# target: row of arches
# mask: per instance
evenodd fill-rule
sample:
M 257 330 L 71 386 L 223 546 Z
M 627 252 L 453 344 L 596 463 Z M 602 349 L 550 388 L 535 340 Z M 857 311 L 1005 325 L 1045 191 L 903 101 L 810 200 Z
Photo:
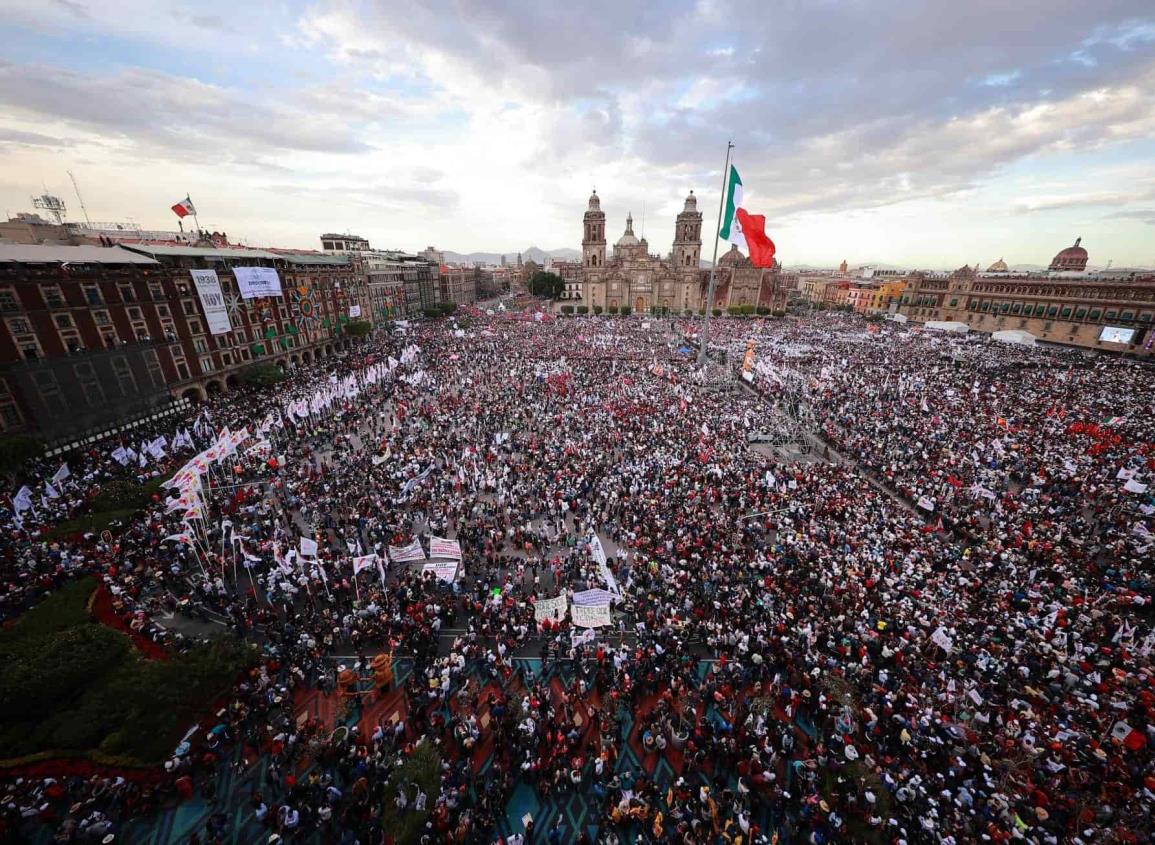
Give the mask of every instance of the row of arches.
M 202 403 L 207 399 L 235 389 L 241 385 L 238 373 L 234 372 L 223 376 L 210 378 L 201 384 L 190 385 L 182 390 L 180 396 L 196 404 Z M 283 355 L 269 362 L 283 370 L 293 369 L 302 364 L 311 364 L 332 356 L 340 346 L 330 343 L 313 349 L 305 349 L 290 355 Z

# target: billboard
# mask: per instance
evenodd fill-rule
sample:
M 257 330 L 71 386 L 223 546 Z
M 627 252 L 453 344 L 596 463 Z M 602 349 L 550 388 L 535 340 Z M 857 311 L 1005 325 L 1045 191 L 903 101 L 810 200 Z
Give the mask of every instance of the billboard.
M 1099 341 L 1106 342 L 1124 344 L 1130 344 L 1134 338 L 1135 330 L 1127 328 L 1110 326 L 1103 326 L 1099 337 Z
M 256 266 L 252 267 L 234 267 L 233 270 L 242 298 L 247 300 L 275 296 L 279 297 L 283 295 L 279 277 L 275 268 Z
M 200 301 L 210 333 L 214 335 L 226 334 L 232 330 L 218 277 L 215 270 L 207 270 L 193 269 L 190 273 Z

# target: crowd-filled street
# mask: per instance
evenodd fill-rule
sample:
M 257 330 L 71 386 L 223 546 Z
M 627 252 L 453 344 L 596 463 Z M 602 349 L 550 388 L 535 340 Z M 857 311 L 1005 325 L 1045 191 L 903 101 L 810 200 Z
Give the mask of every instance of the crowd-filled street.
M 237 637 L 254 644 L 253 667 L 156 773 L 12 771 L 1 779 L 0 841 L 46 843 L 549 843 L 1141 843 L 1155 840 L 1155 615 L 1155 369 L 1128 360 L 930 332 L 846 314 L 712 321 L 710 345 L 729 362 L 708 376 L 697 368 L 698 321 L 471 312 L 382 330 L 336 357 L 300 366 L 275 388 L 237 388 L 154 430 L 26 467 L 18 480 L 29 492 L 6 510 L 0 616 L 7 623 L 78 577 L 97 575 L 124 630 L 160 651 L 180 653 L 195 638 Z M 115 479 L 166 482 L 145 512 L 106 532 L 45 539 L 51 526 L 84 514 L 91 496 Z M 431 760 L 430 782 L 396 776 Z M 748 379 L 738 373 L 749 343 L 754 348 Z

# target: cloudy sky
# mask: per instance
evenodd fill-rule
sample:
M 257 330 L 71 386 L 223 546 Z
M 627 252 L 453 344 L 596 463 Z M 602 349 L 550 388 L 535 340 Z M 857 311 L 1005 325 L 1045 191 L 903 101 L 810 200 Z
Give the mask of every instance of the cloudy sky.
M 675 215 L 689 189 L 696 190 L 712 233 L 726 140 L 733 137 L 749 210 L 765 213 L 785 264 L 888 261 L 910 267 L 952 267 L 967 262 L 1043 263 L 1080 235 L 1095 264 L 1155 266 L 1155 9 L 1150 0 L 642 0 L 448 0 L 278 2 L 198 0 L 0 0 L 0 212 L 30 211 L 29 195 L 48 189 L 79 211 L 66 171 L 76 174 L 93 220 L 134 220 L 147 227 L 176 228 L 168 206 L 190 194 L 204 224 L 254 244 L 317 247 L 321 231 L 355 231 L 381 247 L 506 251 L 580 245 L 582 212 L 592 186 L 602 197 L 612 242 L 630 210 L 655 249 L 668 250 Z

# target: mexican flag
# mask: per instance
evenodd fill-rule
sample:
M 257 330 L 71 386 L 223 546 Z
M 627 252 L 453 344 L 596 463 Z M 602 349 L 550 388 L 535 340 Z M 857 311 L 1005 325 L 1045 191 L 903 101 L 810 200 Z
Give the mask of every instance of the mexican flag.
M 773 242 L 765 232 L 765 216 L 749 214 L 743 207 L 743 188 L 741 179 L 736 168 L 731 164 L 727 185 L 726 200 L 720 233 L 721 238 L 735 244 L 746 251 L 752 263 L 757 267 L 772 267 L 776 248 Z
M 196 215 L 195 208 L 187 195 L 185 199 L 172 206 L 172 211 L 180 218 L 190 215 Z

